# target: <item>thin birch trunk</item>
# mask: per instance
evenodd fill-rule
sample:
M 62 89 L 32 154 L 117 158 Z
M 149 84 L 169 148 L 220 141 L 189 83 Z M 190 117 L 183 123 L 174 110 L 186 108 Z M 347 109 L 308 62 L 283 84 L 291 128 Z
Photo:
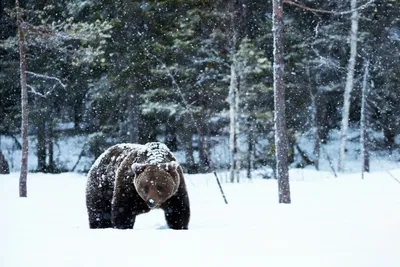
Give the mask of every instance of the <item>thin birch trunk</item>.
M 236 147 L 235 154 L 235 158 L 236 164 L 235 162 L 236 170 L 236 180 L 238 184 L 240 181 L 240 174 L 241 164 L 239 151 L 239 145 L 240 127 L 239 123 L 240 105 L 240 75 L 237 75 L 237 80 L 236 84 L 237 84 L 236 88 L 235 99 L 235 109 L 236 113 L 235 122 L 235 137 L 236 135 L 235 141 L 236 139 L 235 146 Z
M 369 60 L 366 59 L 364 63 L 364 71 L 362 87 L 362 98 L 361 107 L 360 138 L 361 148 L 362 164 L 361 175 L 364 180 L 364 172 L 369 172 L 369 157 L 368 136 L 368 132 L 369 116 L 367 105 L 367 101 L 369 90 L 368 86 L 369 66 Z
M 274 80 L 274 109 L 275 131 L 275 140 L 276 168 L 278 184 L 279 203 L 291 203 L 288 164 L 288 141 L 286 128 L 285 105 L 285 90 L 284 79 L 284 55 L 283 46 L 284 48 L 283 39 L 284 35 L 283 30 L 284 25 L 283 18 L 283 0 L 273 0 L 273 36 L 274 50 L 273 49 L 274 60 L 273 74 Z
M 237 70 L 234 61 L 231 65 L 230 89 L 229 92 L 230 114 L 230 180 L 233 184 L 235 180 L 235 176 L 237 172 L 237 114 L 237 110 L 238 104 L 235 102 L 237 101 L 238 87 Z
M 338 165 L 339 171 L 344 171 L 345 165 L 345 153 L 346 143 L 348 128 L 349 119 L 350 103 L 350 98 L 351 92 L 353 88 L 354 72 L 357 52 L 357 43 L 358 21 L 359 18 L 357 9 L 357 0 L 351 0 L 351 10 L 353 10 L 351 17 L 350 47 L 350 55 L 348 63 L 347 72 L 346 84 L 344 94 L 344 98 L 342 114 L 342 118 L 340 138 L 340 142 L 339 161 Z
M 230 111 L 230 180 L 232 183 L 236 180 L 238 183 L 240 179 L 239 174 L 239 160 L 238 155 L 239 151 L 238 147 L 239 127 L 238 113 L 239 111 L 239 97 L 240 76 L 237 59 L 235 55 L 237 51 L 237 46 L 240 41 L 241 37 L 241 30 L 242 10 L 243 6 L 239 7 L 238 2 L 234 1 L 230 1 L 228 4 L 228 9 L 231 14 L 230 20 L 231 31 L 232 37 L 230 45 L 231 67 L 230 86 L 229 93 L 230 101 L 229 99 Z
M 20 66 L 21 99 L 21 125 L 22 147 L 21 169 L 20 173 L 19 184 L 19 197 L 27 197 L 27 183 L 28 161 L 28 99 L 27 88 L 26 71 L 27 67 L 25 47 L 25 35 L 23 30 L 22 19 L 21 15 L 20 10 L 19 0 L 16 0 L 17 19 L 19 42 Z

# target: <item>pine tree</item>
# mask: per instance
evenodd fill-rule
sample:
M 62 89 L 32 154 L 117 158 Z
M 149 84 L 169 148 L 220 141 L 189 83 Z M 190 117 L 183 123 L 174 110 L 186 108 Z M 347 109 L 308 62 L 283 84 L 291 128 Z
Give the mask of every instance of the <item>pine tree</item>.
M 63 76 L 75 67 L 88 66 L 96 64 L 102 54 L 102 41 L 108 37 L 106 32 L 110 29 L 108 23 L 99 21 L 92 23 L 74 21 L 74 18 L 69 16 L 68 12 L 61 12 L 67 5 L 66 1 L 59 2 L 53 6 L 40 1 L 33 3 L 28 0 L 25 4 L 27 8 L 34 7 L 28 12 L 20 7 L 20 19 L 25 40 L 26 62 L 38 64 L 34 71 L 28 69 L 25 71 L 29 81 L 26 85 L 30 96 L 29 106 L 31 117 L 30 124 L 36 126 L 37 137 L 38 171 L 48 171 L 47 165 L 54 165 L 54 161 L 46 164 L 46 155 L 52 151 L 54 135 L 49 133 L 56 119 L 57 112 L 60 118 L 64 111 L 63 107 L 67 98 L 66 84 L 61 80 Z M 0 43 L 0 47 L 4 49 L 10 57 L 17 52 L 15 37 L 12 36 Z M 50 148 L 48 153 L 46 147 Z M 52 170 L 56 169 L 52 166 Z M 41 8 L 41 10 L 34 9 Z

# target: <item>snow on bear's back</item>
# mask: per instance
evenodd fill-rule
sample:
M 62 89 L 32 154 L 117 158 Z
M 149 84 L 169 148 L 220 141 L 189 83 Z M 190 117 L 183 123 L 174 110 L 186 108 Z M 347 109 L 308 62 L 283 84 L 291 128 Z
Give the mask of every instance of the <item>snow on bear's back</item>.
M 94 169 L 98 169 L 101 162 L 105 160 L 109 155 L 112 151 L 117 149 L 121 151 L 121 155 L 118 157 L 124 157 L 133 150 L 137 150 L 137 151 L 143 148 L 143 145 L 138 144 L 126 143 L 120 143 L 122 144 L 117 144 L 110 147 L 103 152 L 95 161 L 92 165 L 88 173 L 89 175 Z M 116 159 L 112 158 L 112 161 L 118 160 L 120 159 Z

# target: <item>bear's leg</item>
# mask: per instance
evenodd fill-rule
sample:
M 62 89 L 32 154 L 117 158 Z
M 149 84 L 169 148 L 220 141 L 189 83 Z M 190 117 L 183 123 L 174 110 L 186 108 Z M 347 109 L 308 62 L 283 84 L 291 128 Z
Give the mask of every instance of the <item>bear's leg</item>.
M 109 209 L 108 211 L 102 210 L 90 210 L 88 216 L 89 214 L 89 227 L 92 229 L 104 228 L 108 228 L 112 227 L 111 220 L 111 212 Z
M 89 226 L 91 229 L 102 228 L 111 228 L 111 202 L 113 190 L 112 189 L 112 183 L 108 179 L 110 178 L 105 179 L 101 178 L 98 170 L 94 169 L 94 171 L 89 174 L 88 182 L 86 190 L 86 205 L 89 222 Z
M 170 228 L 176 230 L 187 230 L 190 218 L 190 207 L 188 198 L 185 196 L 175 196 L 170 199 L 170 200 L 164 210 L 165 216 L 166 221 L 169 227 Z
M 92 229 L 99 228 L 108 228 L 112 227 L 111 220 L 111 201 L 110 190 L 102 191 L 98 190 L 96 191 L 92 189 L 90 193 L 88 194 L 86 200 L 89 223 L 89 227 Z
M 136 215 L 131 208 L 127 207 L 121 207 L 113 206 L 112 213 L 112 224 L 114 228 L 121 229 L 133 229 L 134 223 L 135 223 Z

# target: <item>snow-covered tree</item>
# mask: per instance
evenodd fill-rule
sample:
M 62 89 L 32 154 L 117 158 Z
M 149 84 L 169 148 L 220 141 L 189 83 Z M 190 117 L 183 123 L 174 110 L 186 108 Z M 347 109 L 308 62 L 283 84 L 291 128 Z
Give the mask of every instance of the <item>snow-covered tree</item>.
M 17 8 L 19 17 L 18 22 L 24 38 L 23 44 L 25 48 L 27 67 L 24 78 L 30 99 L 31 124 L 36 126 L 37 139 L 38 171 L 54 171 L 55 167 L 53 155 L 54 136 L 52 132 L 55 119 L 54 113 L 64 114 L 62 108 L 68 92 L 64 90 L 66 86 L 62 81 L 73 68 L 85 66 L 92 66 L 100 61 L 103 50 L 104 40 L 108 37 L 107 32 L 110 28 L 109 23 L 97 21 L 92 23 L 76 21 L 68 12 L 60 12 L 67 7 L 66 1 L 54 5 L 40 2 L 34 4 L 28 1 L 23 8 Z M 21 39 L 21 32 L 18 37 L 12 36 L 0 43 L 0 48 L 7 50 L 11 54 L 17 54 L 17 38 Z M 15 17 L 15 11 L 8 9 L 10 17 Z M 45 163 L 47 152 L 49 156 L 49 164 Z M 22 105 L 28 108 L 28 99 Z M 24 123 L 28 126 L 27 118 Z

